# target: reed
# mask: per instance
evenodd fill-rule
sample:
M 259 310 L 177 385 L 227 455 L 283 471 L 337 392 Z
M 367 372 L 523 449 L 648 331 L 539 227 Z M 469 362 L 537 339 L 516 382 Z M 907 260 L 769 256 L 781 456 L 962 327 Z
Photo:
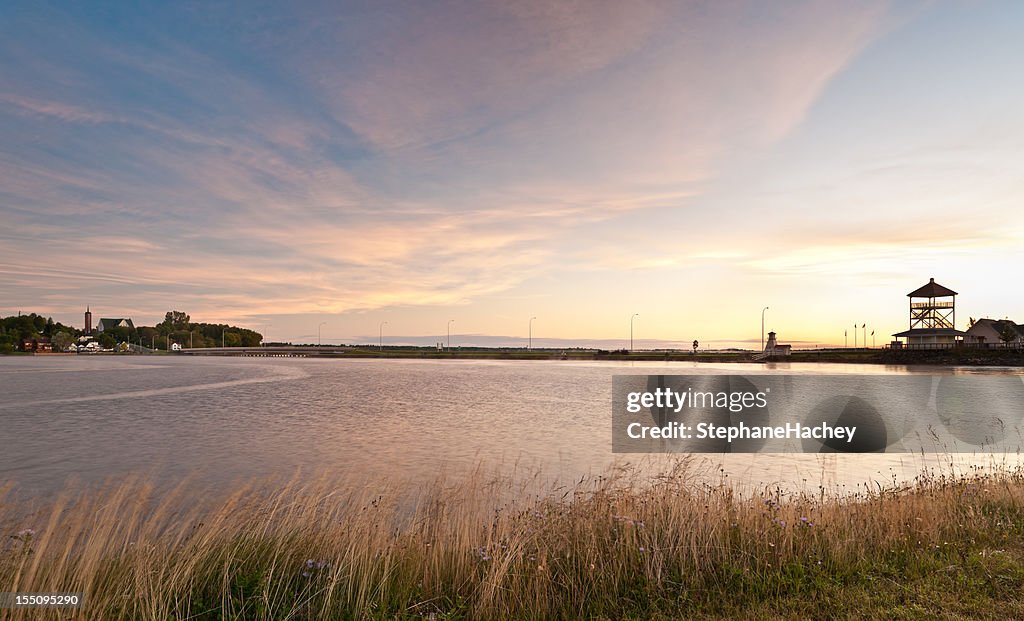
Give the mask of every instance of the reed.
M 326 476 L 296 478 L 284 485 L 245 488 L 223 498 L 199 493 L 193 482 L 160 492 L 152 482 L 141 477 L 75 493 L 67 492 L 29 514 L 7 489 L 0 499 L 0 591 L 84 591 L 82 610 L 0 610 L 0 619 L 83 619 L 646 618 L 825 618 L 852 615 L 882 618 L 905 616 L 1024 617 L 1024 476 L 1019 470 L 977 471 L 965 475 L 923 474 L 914 481 L 839 495 L 826 492 L 788 494 L 775 487 L 741 495 L 725 484 L 696 483 L 686 459 L 656 477 L 623 467 L 560 489 L 476 472 L 417 488 L 338 481 Z

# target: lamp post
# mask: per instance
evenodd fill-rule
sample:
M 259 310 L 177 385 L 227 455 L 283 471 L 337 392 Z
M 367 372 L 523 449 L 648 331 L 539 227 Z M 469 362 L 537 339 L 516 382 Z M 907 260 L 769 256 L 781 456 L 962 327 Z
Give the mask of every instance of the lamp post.
M 322 326 L 327 324 L 327 322 L 321 322 L 318 326 L 318 347 L 322 346 L 321 345 L 321 328 Z
M 857 347 L 857 327 L 855 323 L 853 327 L 854 329 L 854 349 L 858 348 Z
M 448 322 L 447 327 L 447 350 L 450 351 L 450 328 L 451 324 L 455 321 L 454 319 L 450 319 Z
M 383 350 L 382 341 L 382 337 L 383 325 L 387 324 L 388 322 L 386 321 L 382 321 L 379 326 L 379 350 L 381 351 Z
M 765 311 L 769 308 L 766 306 L 761 309 L 761 350 L 764 351 L 765 349 Z
M 537 318 L 534 316 L 530 318 L 529 323 L 529 333 L 528 350 L 532 350 L 532 322 Z
M 635 313 L 631 316 L 630 325 L 630 352 L 634 351 L 633 350 L 633 324 L 635 317 L 639 316 L 639 313 Z

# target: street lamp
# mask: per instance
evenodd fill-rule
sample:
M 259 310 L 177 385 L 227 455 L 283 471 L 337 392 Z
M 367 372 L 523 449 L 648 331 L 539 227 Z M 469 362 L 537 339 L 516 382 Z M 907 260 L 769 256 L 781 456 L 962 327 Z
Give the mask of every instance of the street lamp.
M 454 319 L 450 319 L 447 326 L 447 348 L 449 352 L 450 350 L 450 328 L 451 324 L 455 321 Z
M 318 347 L 322 346 L 321 345 L 321 328 L 322 326 L 327 324 L 327 322 L 321 322 L 318 326 Z
M 381 352 L 383 350 L 382 343 L 382 337 L 383 325 L 387 324 L 389 322 L 385 321 L 384 321 L 380 323 L 379 328 L 379 348 Z
M 770 308 L 766 306 L 762 311 L 761 326 L 761 351 L 764 352 L 764 321 L 765 311 Z
M 630 324 L 630 352 L 634 351 L 633 350 L 633 322 L 635 318 L 640 315 L 638 313 L 634 313 L 631 317 Z
M 529 335 L 528 350 L 532 350 L 532 323 L 536 318 L 536 316 L 530 318 L 529 323 Z

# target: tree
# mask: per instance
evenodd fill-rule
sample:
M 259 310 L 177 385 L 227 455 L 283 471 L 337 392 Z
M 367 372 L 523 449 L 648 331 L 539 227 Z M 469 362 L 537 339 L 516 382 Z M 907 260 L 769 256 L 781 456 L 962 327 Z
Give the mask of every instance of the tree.
M 184 330 L 188 329 L 190 322 L 190 316 L 184 312 L 178 311 L 168 311 L 165 315 L 165 319 L 162 325 L 163 325 L 173 330 Z
M 1007 344 L 1017 340 L 1019 335 L 1015 327 L 1011 322 L 1008 321 L 1004 323 L 999 335 L 1000 339 Z
M 116 328 L 111 328 L 105 331 L 105 333 L 110 333 L 118 343 L 123 342 L 132 342 L 134 339 L 133 331 L 126 327 L 114 327 Z
M 56 351 L 66 351 L 70 346 L 74 340 L 72 335 L 64 331 L 60 331 L 53 335 L 52 340 L 53 346 Z
M 137 329 L 138 337 L 142 340 L 142 345 L 148 348 L 152 348 L 156 344 L 155 337 L 159 335 L 159 331 L 155 328 L 151 327 L 141 327 Z
M 99 337 L 98 341 L 101 347 L 105 349 L 111 349 L 115 347 L 117 343 L 116 337 L 108 332 L 102 332 Z

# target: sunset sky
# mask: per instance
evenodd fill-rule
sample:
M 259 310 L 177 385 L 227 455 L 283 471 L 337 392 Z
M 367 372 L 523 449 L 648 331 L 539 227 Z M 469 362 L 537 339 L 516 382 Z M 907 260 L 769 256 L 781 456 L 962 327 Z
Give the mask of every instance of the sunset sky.
M 865 322 L 880 344 L 907 327 L 907 293 L 933 278 L 958 292 L 958 329 L 973 315 L 1024 321 L 1024 216 L 1024 3 L 1018 2 L 497 2 L 156 2 L 127 4 L 15 2 L 0 5 L 0 316 L 34 311 L 80 327 L 86 304 L 100 317 L 132 317 L 137 324 L 155 324 L 170 308 L 186 311 L 197 321 L 236 323 L 262 331 L 273 341 L 315 342 L 320 322 L 324 342 L 376 341 L 382 320 L 386 343 L 434 343 L 452 320 L 453 344 L 519 344 L 534 320 L 535 345 L 623 345 L 634 313 L 638 347 L 699 341 L 708 346 L 759 346 L 762 307 L 770 329 L 794 344 L 843 344 L 843 330 Z

